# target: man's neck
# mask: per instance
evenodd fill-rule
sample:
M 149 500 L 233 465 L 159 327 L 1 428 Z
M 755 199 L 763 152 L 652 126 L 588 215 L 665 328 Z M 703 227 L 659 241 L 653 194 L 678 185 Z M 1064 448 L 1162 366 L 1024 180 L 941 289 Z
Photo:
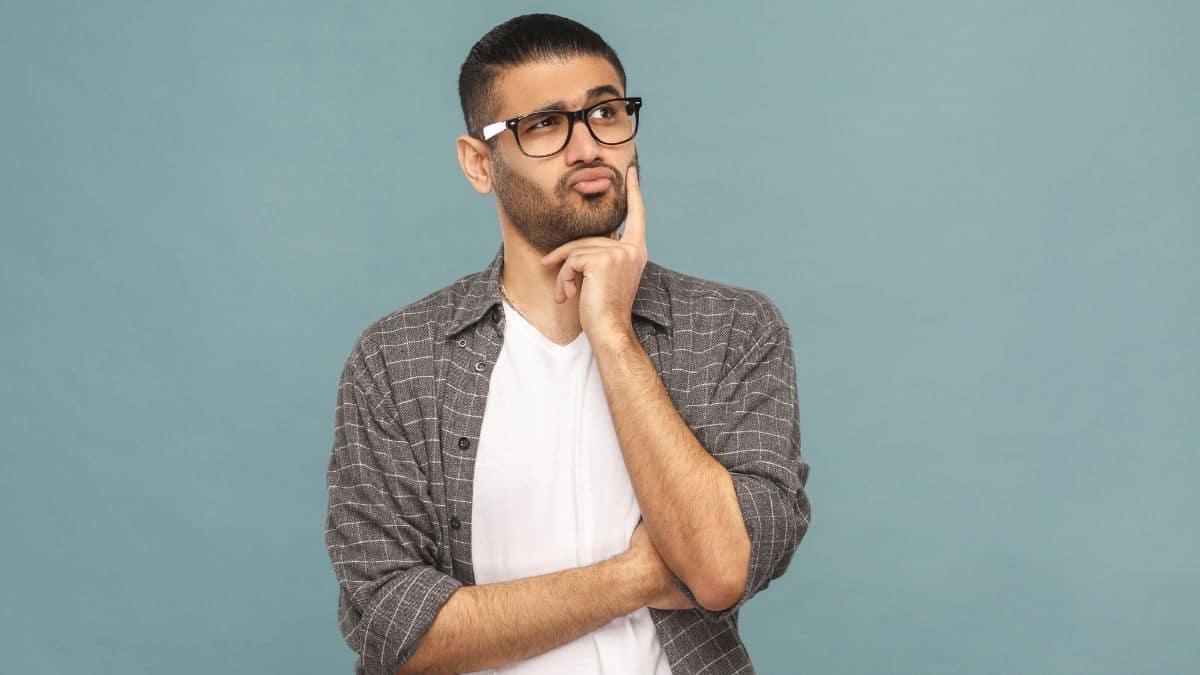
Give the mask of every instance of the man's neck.
M 569 344 L 581 331 L 578 307 L 578 293 L 559 304 L 555 299 L 557 281 L 556 276 L 562 264 L 544 265 L 539 261 L 541 254 L 526 243 L 505 234 L 504 239 L 503 265 L 501 276 L 504 291 L 524 318 L 550 340 L 558 344 Z

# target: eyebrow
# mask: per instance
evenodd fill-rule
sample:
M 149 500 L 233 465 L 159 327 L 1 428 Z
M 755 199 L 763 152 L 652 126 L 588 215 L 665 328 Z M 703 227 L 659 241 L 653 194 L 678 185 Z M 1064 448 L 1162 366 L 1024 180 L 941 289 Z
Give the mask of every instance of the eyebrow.
M 620 93 L 615 87 L 610 84 L 606 84 L 589 89 L 586 93 L 585 102 L 603 94 L 609 95 L 613 97 L 621 97 Z M 567 102 L 563 100 L 556 100 L 556 101 L 545 103 L 535 109 L 536 111 L 549 110 L 560 110 L 566 108 Z

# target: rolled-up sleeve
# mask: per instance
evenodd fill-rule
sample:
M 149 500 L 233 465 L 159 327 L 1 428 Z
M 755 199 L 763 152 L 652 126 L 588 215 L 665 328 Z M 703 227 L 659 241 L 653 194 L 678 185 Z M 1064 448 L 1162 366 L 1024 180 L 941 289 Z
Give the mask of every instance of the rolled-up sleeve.
M 339 587 L 337 614 L 339 627 L 349 647 L 360 656 L 355 672 L 394 675 L 397 668 L 409 659 L 444 604 L 463 583 L 438 569 L 435 536 L 435 511 L 424 482 L 424 475 L 397 419 L 397 409 L 380 376 L 372 374 L 360 336 L 345 366 L 337 392 L 334 440 L 327 472 L 328 504 L 325 528 L 326 546 Z
M 749 337 L 750 346 L 742 351 L 717 386 L 707 412 L 704 435 L 707 449 L 729 470 L 751 545 L 746 584 L 739 598 L 731 607 L 715 612 L 700 605 L 691 590 L 676 574 L 673 581 L 706 619 L 719 622 L 730 618 L 743 604 L 785 572 L 809 525 L 812 510 L 805 490 L 810 465 L 802 458 L 794 355 L 790 329 L 781 317 Z

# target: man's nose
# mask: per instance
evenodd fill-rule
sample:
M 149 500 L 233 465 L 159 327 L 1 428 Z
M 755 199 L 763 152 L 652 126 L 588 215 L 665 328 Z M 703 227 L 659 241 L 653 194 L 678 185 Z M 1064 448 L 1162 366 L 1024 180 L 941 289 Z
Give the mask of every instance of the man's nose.
M 563 158 L 569 165 L 579 161 L 588 162 L 592 161 L 600 155 L 600 145 L 593 137 L 584 120 L 573 120 L 573 127 L 570 140 L 564 151 L 567 155 Z

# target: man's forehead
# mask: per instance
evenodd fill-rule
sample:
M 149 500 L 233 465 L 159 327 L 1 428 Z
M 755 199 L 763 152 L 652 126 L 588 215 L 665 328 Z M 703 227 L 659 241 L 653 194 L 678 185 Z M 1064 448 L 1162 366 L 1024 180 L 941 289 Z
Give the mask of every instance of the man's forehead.
M 503 75 L 499 81 L 500 98 L 504 101 L 503 110 L 507 117 L 544 109 L 573 109 L 581 107 L 590 101 L 624 96 L 616 71 L 606 60 L 590 57 L 561 62 L 540 62 L 518 67 Z

